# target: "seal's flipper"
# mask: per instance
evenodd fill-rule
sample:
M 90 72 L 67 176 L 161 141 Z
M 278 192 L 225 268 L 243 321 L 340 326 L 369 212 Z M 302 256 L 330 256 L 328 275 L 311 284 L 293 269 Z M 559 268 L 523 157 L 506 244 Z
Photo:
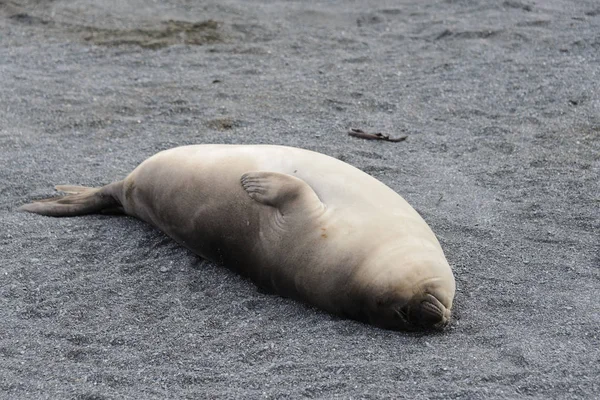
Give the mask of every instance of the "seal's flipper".
M 243 174 L 241 178 L 241 182 L 242 186 L 252 199 L 260 203 L 277 208 L 284 215 L 295 211 L 304 212 L 319 209 L 323 209 L 324 207 L 314 190 L 304 181 L 298 178 L 285 174 L 273 172 L 259 171 L 254 171 Z
M 94 188 L 90 187 L 72 185 L 58 185 L 54 188 L 58 191 L 63 192 L 69 194 L 75 194 L 84 192 L 89 190 Z
M 66 185 L 56 186 L 56 189 L 70 194 L 64 196 L 45 199 L 21 206 L 18 210 L 30 212 L 48 216 L 60 217 L 65 216 L 75 216 L 105 211 L 118 211 L 121 205 L 117 197 L 113 195 L 116 185 L 122 185 L 119 182 L 99 188 L 91 188 L 87 187 Z

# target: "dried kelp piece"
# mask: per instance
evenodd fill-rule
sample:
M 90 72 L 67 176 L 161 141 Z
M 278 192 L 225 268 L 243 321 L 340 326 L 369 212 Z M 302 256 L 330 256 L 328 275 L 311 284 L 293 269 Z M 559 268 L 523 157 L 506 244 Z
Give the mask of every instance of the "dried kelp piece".
M 355 128 L 351 128 L 347 134 L 351 136 L 368 140 L 379 140 L 393 142 L 401 142 L 407 139 L 408 136 L 404 135 L 396 138 L 392 138 L 388 135 L 385 135 L 381 133 L 368 133 L 360 129 Z

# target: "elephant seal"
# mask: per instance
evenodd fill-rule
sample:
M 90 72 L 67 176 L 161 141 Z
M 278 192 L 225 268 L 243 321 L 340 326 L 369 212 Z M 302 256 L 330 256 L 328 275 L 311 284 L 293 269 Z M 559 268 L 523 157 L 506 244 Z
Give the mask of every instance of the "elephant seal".
M 109 210 L 122 212 L 152 224 L 201 257 L 224 264 L 247 276 L 264 289 L 309 303 L 332 313 L 367 322 L 383 328 L 408 330 L 444 327 L 449 320 L 455 289 L 455 280 L 438 240 L 424 220 L 403 198 L 381 182 L 350 165 L 326 155 L 297 148 L 263 145 L 195 145 L 175 148 L 158 153 L 145 161 L 123 180 L 100 188 L 57 186 L 66 196 L 47 199 L 22 206 L 20 210 L 51 216 L 73 216 Z

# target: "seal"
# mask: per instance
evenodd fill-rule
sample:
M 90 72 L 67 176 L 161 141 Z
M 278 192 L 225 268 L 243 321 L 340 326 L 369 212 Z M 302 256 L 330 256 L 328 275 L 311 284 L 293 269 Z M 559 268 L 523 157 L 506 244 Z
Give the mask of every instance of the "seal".
M 247 276 L 259 286 L 278 294 L 303 301 L 335 314 L 363 321 L 383 328 L 404 330 L 441 328 L 449 322 L 455 290 L 454 276 L 436 236 L 417 212 L 398 194 L 381 182 L 347 163 L 319 153 L 292 147 L 261 145 L 195 145 L 175 148 L 158 153 L 143 162 L 123 180 L 98 188 L 71 186 L 57 186 L 65 195 L 23 205 L 20 210 L 56 217 L 80 215 L 108 211 L 125 213 L 152 224 L 199 256 L 225 265 Z

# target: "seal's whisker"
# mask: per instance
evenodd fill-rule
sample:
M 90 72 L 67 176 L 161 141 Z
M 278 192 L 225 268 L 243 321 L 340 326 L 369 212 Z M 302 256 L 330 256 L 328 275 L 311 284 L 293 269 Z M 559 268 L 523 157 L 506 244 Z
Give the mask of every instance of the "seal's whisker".
M 406 325 L 409 325 L 409 322 L 408 317 L 404 309 L 398 309 L 394 310 L 399 319 Z

